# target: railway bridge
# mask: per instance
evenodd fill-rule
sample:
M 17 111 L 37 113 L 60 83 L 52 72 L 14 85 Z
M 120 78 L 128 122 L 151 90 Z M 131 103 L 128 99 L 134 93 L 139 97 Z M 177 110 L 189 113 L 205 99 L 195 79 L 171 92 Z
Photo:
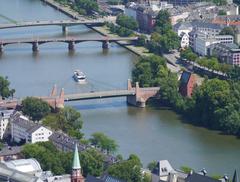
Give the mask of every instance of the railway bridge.
M 32 44 L 32 51 L 34 52 L 39 51 L 39 45 L 52 42 L 63 42 L 68 44 L 68 48 L 70 51 L 75 49 L 75 44 L 79 44 L 78 43 L 90 41 L 93 42 L 93 41 L 102 42 L 102 48 L 104 49 L 108 49 L 109 47 L 109 43 L 114 42 L 122 41 L 126 41 L 130 43 L 128 44 L 132 44 L 135 43 L 133 42 L 138 40 L 138 37 L 116 37 L 118 38 L 110 37 L 106 37 L 100 36 L 102 37 L 92 38 L 79 38 L 75 37 L 57 38 L 45 38 L 31 39 L 33 38 L 27 39 L 10 39 L 0 40 L 0 53 L 3 52 L 4 47 L 11 44 Z

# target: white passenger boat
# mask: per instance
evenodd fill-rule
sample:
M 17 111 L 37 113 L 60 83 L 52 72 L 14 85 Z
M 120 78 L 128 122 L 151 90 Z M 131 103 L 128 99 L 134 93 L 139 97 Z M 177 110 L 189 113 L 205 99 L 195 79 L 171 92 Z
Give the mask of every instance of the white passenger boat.
M 80 83 L 86 83 L 86 75 L 82 72 L 79 70 L 75 70 L 74 73 L 73 77 L 75 81 L 79 82 Z

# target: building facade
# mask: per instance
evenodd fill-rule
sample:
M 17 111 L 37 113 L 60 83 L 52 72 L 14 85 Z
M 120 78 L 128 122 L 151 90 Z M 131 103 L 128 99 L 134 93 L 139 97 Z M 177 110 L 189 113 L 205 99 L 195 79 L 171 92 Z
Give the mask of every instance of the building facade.
M 53 135 L 52 134 L 52 131 L 49 129 L 41 125 L 37 124 L 36 124 L 28 119 L 27 117 L 23 116 L 20 112 L 16 112 L 11 118 L 11 137 L 13 141 L 17 142 L 21 142 L 32 143 L 48 141 L 49 136 Z
M 0 139 L 2 140 L 8 131 L 7 132 L 8 128 L 8 127 L 10 119 L 11 114 L 13 114 L 14 110 L 0 110 Z
M 217 57 L 221 62 L 226 63 L 231 65 L 235 65 L 240 66 L 240 51 L 239 47 L 235 44 L 224 44 L 218 43 L 220 44 L 215 44 L 211 49 L 211 55 L 213 55 Z

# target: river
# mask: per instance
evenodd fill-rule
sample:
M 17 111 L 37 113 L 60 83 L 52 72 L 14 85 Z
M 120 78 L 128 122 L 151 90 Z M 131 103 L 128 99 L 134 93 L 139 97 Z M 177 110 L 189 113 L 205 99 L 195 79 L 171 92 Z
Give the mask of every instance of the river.
M 68 103 L 68 104 L 78 109 L 81 113 L 84 121 L 83 131 L 88 138 L 93 132 L 99 131 L 103 132 L 117 141 L 119 145 L 119 152 L 125 157 L 132 153 L 139 155 L 144 165 L 153 160 L 168 159 L 173 166 L 177 168 L 183 165 L 191 166 L 197 170 L 205 167 L 210 174 L 227 174 L 232 175 L 234 168 L 240 170 L 240 140 L 232 136 L 223 136 L 214 131 L 210 131 L 206 129 L 183 123 L 181 118 L 172 111 L 156 109 L 147 107 L 143 109 L 127 106 L 125 98 L 93 100 Z M 101 43 L 95 42 L 87 42 L 78 44 L 75 53 L 68 53 L 67 44 L 61 43 L 52 43 L 40 45 L 40 52 L 37 54 L 32 53 L 30 45 L 10 45 L 6 46 L 4 52 L 0 57 L 0 75 L 8 76 L 12 87 L 16 89 L 16 97 L 22 97 L 30 95 L 44 95 L 49 94 L 52 87 L 55 83 L 60 88 L 64 87 L 66 93 L 85 92 L 95 90 L 108 90 L 120 88 L 126 88 L 128 78 L 131 78 L 131 72 L 137 57 L 123 48 L 115 44 L 111 45 L 110 50 L 106 52 L 102 50 Z M 52 20 L 69 19 L 68 17 L 50 7 L 43 4 L 38 0 L 0 0 L 0 23 L 7 23 L 11 21 Z M 29 37 L 27 38 L 49 37 L 59 37 L 64 36 L 61 31 L 61 27 L 55 26 L 50 26 L 46 27 L 41 27 L 23 28 L 4 30 L 0 30 L 0 39 Z M 93 37 L 101 36 L 84 26 L 75 26 L 70 28 L 67 36 L 73 37 L 75 36 Z M 88 84 L 84 85 L 76 84 L 71 77 L 74 70 L 79 68 L 88 76 Z

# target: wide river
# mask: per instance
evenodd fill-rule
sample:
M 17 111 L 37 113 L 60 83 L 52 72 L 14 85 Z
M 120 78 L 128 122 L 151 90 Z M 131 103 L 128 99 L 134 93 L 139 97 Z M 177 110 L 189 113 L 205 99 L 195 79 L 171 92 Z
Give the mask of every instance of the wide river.
M 173 112 L 168 110 L 162 110 L 147 107 L 143 109 L 127 106 L 125 98 L 108 99 L 84 101 L 68 103 L 78 109 L 81 113 L 84 121 L 83 131 L 88 138 L 93 132 L 99 131 L 103 132 L 117 141 L 119 148 L 118 152 L 122 154 L 126 158 L 130 153 L 135 153 L 140 156 L 142 161 L 145 166 L 152 160 L 158 160 L 167 159 L 174 167 L 178 168 L 183 165 L 191 166 L 197 170 L 205 167 L 210 174 L 227 174 L 231 175 L 236 167 L 240 173 L 240 140 L 232 136 L 224 136 L 213 131 L 183 123 L 180 117 Z M 137 57 L 123 48 L 113 43 L 108 52 L 104 52 L 101 47 L 101 43 L 95 42 L 86 42 L 78 44 L 75 53 L 68 53 L 67 44 L 61 43 L 52 43 L 40 45 L 40 50 L 38 54 L 33 54 L 31 50 L 31 45 L 23 44 L 6 46 L 4 52 L 0 57 L 0 75 L 8 76 L 12 87 L 16 89 L 16 97 L 21 97 L 31 95 L 45 95 L 49 94 L 52 87 L 55 83 L 60 88 L 64 87 L 66 93 L 85 92 L 95 90 L 108 90 L 122 88 L 126 88 L 128 78 L 131 78 L 131 72 Z M 0 23 L 8 23 L 12 21 L 53 20 L 69 19 L 68 17 L 48 6 L 43 4 L 38 0 L 0 0 Z M 29 37 L 35 39 L 39 37 L 59 37 L 64 36 L 61 31 L 61 27 L 55 26 L 24 28 L 4 30 L 0 30 L 0 40 L 5 39 Z M 67 36 L 94 37 L 101 36 L 84 26 L 73 26 L 70 30 Z M 88 83 L 85 85 L 80 85 L 75 83 L 72 78 L 72 74 L 75 69 L 80 69 L 88 76 Z

